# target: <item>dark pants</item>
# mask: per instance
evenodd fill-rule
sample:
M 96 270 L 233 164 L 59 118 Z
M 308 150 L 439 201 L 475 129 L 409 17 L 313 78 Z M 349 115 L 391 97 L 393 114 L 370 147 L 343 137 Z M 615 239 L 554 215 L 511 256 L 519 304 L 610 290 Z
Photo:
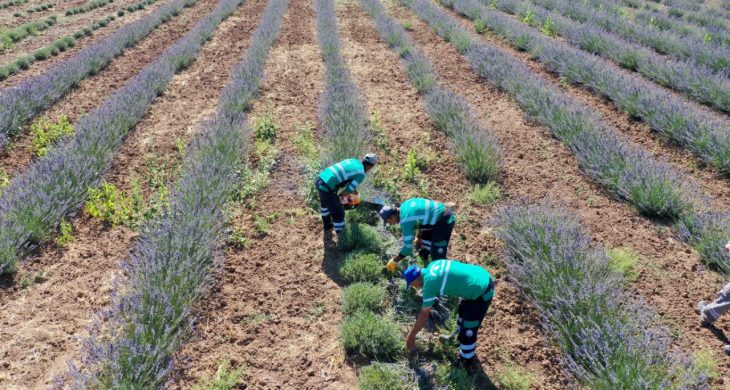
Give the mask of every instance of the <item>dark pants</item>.
M 459 305 L 458 310 L 457 324 L 458 338 L 460 345 L 460 358 L 463 360 L 470 360 L 474 358 L 477 344 L 478 330 L 492 302 L 492 298 L 486 300 L 482 296 L 473 300 L 462 299 Z M 493 281 L 490 281 L 489 286 L 483 295 L 494 289 Z
M 432 261 L 442 259 L 446 259 L 448 246 L 453 229 L 455 225 L 455 220 L 449 222 L 453 214 L 450 209 L 446 208 L 435 225 L 425 225 L 419 228 L 418 236 L 422 241 L 422 245 L 418 255 L 427 263 L 428 256 L 430 255 Z
M 338 195 L 333 191 L 323 191 L 324 182 L 318 178 L 315 184 L 319 194 L 321 207 L 321 215 L 325 231 L 333 228 L 339 233 L 345 226 L 345 213 L 343 205 L 340 202 Z

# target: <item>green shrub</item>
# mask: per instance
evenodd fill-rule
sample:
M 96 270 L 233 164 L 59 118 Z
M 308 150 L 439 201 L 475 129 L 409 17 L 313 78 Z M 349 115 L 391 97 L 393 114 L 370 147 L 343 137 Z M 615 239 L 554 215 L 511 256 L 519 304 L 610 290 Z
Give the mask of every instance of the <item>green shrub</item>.
M 361 282 L 350 285 L 343 290 L 342 301 L 342 307 L 343 313 L 350 315 L 362 310 L 380 313 L 385 309 L 386 290 L 383 286 L 365 282 Z
M 33 149 L 36 155 L 40 157 L 46 155 L 62 138 L 74 133 L 74 130 L 67 117 L 63 115 L 55 123 L 44 117 L 38 120 L 31 125 L 31 133 L 33 137 Z
M 52 51 L 50 48 L 46 47 L 47 48 L 43 48 L 36 50 L 33 54 L 33 58 L 38 61 L 44 60 L 50 58 L 52 55 Z
M 56 244 L 61 247 L 65 247 L 69 243 L 75 241 L 75 237 L 73 235 L 73 228 L 70 222 L 65 220 L 61 222 L 59 229 L 60 232 L 58 237 L 56 239 Z
M 341 337 L 345 350 L 349 353 L 357 353 L 367 358 L 383 361 L 392 361 L 398 358 L 404 352 L 404 340 L 403 333 L 399 326 L 388 317 L 361 311 L 345 319 L 341 327 Z
M 610 260 L 609 265 L 614 271 L 624 276 L 626 280 L 633 283 L 637 281 L 641 273 L 641 269 L 639 267 L 640 260 L 638 254 L 629 248 L 613 248 L 607 251 L 607 254 Z
M 554 37 L 558 34 L 557 33 L 555 29 L 555 24 L 552 18 L 548 16 L 545 20 L 541 27 L 541 32 L 546 35 L 550 37 Z
M 441 387 L 443 388 L 465 390 L 477 389 L 478 388 L 475 382 L 475 378 L 470 375 L 465 369 L 450 363 L 442 363 L 437 366 L 435 374 L 437 384 L 445 387 Z
M 351 254 L 346 257 L 339 269 L 340 274 L 348 283 L 363 282 L 369 282 L 376 283 L 385 277 L 384 270 L 384 265 L 376 254 L 356 252 Z
M 117 16 L 120 17 L 124 16 L 127 13 L 123 10 L 119 10 L 117 13 Z
M 381 238 L 377 230 L 371 226 L 360 224 L 348 224 L 338 235 L 338 246 L 341 251 L 362 250 L 369 252 L 381 253 L 382 249 L 382 245 Z
M 474 27 L 476 32 L 480 34 L 482 34 L 488 30 L 486 23 L 481 19 L 477 19 L 475 20 L 474 21 Z
M 86 33 L 82 30 L 79 30 L 73 33 L 73 38 L 78 39 L 84 36 L 85 34 Z
M 415 390 L 419 388 L 417 380 L 413 372 L 402 364 L 396 363 L 391 364 L 383 363 L 374 363 L 361 369 L 358 380 L 358 389 L 363 390 Z
M 15 62 L 15 63 L 20 69 L 27 70 L 34 61 L 32 56 L 27 55 L 26 55 L 19 57 Z
M 409 21 L 407 21 L 403 23 L 403 28 L 407 31 L 412 31 L 414 28 L 413 24 Z
M 273 113 L 269 112 L 265 112 L 262 116 L 256 118 L 253 122 L 253 127 L 256 139 L 264 141 L 272 142 L 272 143 L 276 140 L 279 127 L 273 118 Z
M 193 386 L 193 390 L 233 390 L 245 376 L 242 368 L 238 368 L 234 370 L 230 370 L 230 360 L 224 360 L 219 365 L 215 377 L 210 379 L 204 379 Z
M 529 390 L 535 381 L 535 376 L 523 368 L 510 363 L 505 366 L 506 367 L 500 369 L 495 372 L 494 377 L 496 383 L 500 389 L 511 390 Z
M 91 36 L 92 35 L 94 30 L 90 27 L 86 26 L 88 27 L 84 27 L 82 30 L 85 36 Z
M 477 185 L 472 188 L 467 195 L 468 199 L 474 203 L 483 206 L 490 206 L 496 202 L 501 198 L 501 192 L 499 187 L 493 182 L 488 182 L 487 184 L 481 185 Z
M 346 215 L 347 219 L 347 223 L 352 224 L 364 224 L 372 226 L 376 226 L 380 223 L 381 219 L 375 211 L 363 208 L 357 208 L 354 210 L 348 211 Z M 319 207 L 318 197 L 316 206 Z

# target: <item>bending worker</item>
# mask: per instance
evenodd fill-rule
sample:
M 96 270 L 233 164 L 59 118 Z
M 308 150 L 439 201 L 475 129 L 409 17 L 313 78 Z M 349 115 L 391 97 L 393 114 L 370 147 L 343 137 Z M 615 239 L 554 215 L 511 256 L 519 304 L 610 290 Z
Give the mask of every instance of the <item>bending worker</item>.
M 708 326 L 714 323 L 721 316 L 730 311 L 730 283 L 727 283 L 717 294 L 717 298 L 712 302 L 701 301 L 698 303 L 697 310 L 700 316 L 700 323 L 704 326 Z M 730 355 L 730 345 L 726 345 L 722 348 L 726 354 Z M 725 252 L 730 255 L 730 241 L 725 246 Z
M 391 225 L 400 224 L 403 240 L 403 246 L 398 255 L 389 261 L 387 269 L 394 271 L 397 267 L 397 263 L 407 256 L 412 255 L 413 251 L 414 231 L 418 224 L 418 236 L 415 242 L 420 245 L 419 256 L 426 262 L 430 254 L 433 261 L 446 258 L 449 241 L 455 224 L 455 217 L 452 210 L 440 202 L 421 198 L 412 198 L 404 202 L 399 206 L 386 206 L 381 209 L 380 215 L 384 222 Z
M 347 159 L 337 163 L 323 170 L 318 176 L 315 184 L 319 194 L 321 206 L 321 214 L 325 232 L 329 231 L 333 228 L 338 233 L 345 227 L 345 213 L 344 208 L 340 200 L 340 196 L 345 196 L 353 193 L 357 193 L 357 187 L 364 181 L 366 173 L 376 165 L 378 160 L 376 155 L 372 153 L 367 153 L 361 161 L 354 159 Z
M 458 308 L 457 329 L 460 346 L 459 359 L 465 365 L 472 364 L 475 353 L 479 328 L 488 310 L 494 295 L 494 282 L 489 272 L 481 266 L 468 264 L 453 260 L 438 260 L 431 262 L 425 269 L 415 265 L 410 266 L 404 273 L 406 288 L 413 287 L 417 289 L 422 289 L 423 302 L 421 311 L 411 331 L 407 337 L 406 345 L 409 352 L 415 351 L 415 340 L 416 336 L 426 323 L 433 305 L 438 298 L 444 296 L 453 296 L 461 298 Z

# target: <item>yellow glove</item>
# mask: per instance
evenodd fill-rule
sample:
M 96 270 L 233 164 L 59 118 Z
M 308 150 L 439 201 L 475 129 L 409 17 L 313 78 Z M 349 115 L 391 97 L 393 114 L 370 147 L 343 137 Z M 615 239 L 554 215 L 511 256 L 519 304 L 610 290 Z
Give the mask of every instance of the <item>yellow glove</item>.
M 387 270 L 392 273 L 396 271 L 398 267 L 398 262 L 397 262 L 392 259 L 390 260 L 389 260 L 386 266 Z

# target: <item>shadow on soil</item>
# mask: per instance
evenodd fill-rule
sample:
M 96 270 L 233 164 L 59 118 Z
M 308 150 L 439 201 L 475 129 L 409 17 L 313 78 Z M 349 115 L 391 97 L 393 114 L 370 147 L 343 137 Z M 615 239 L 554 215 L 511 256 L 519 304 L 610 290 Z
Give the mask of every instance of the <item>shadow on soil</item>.
M 324 249 L 322 263 L 322 269 L 326 276 L 330 278 L 334 282 L 341 288 L 344 288 L 347 284 L 345 280 L 339 275 L 339 268 L 342 258 L 333 237 L 333 232 L 329 231 L 324 233 L 323 238 L 323 247 Z
M 726 345 L 730 344 L 730 340 L 727 336 L 722 329 L 717 328 L 716 326 L 712 324 L 704 325 L 704 327 L 705 327 L 711 331 L 715 337 L 719 340 L 725 345 Z

